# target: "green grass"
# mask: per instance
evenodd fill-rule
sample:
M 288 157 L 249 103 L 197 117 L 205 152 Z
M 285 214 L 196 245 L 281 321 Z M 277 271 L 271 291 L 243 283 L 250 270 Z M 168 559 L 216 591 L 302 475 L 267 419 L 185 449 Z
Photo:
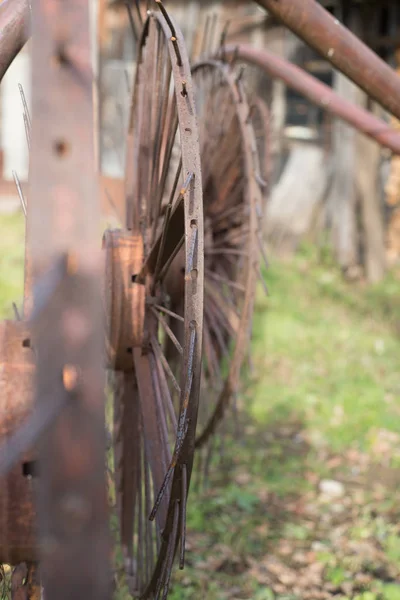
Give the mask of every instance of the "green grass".
M 270 292 L 269 298 L 259 289 L 254 321 L 252 350 L 254 371 L 247 374 L 241 397 L 240 435 L 230 433 L 225 437 L 222 461 L 217 444 L 206 489 L 193 486 L 190 496 L 188 520 L 189 540 L 188 566 L 185 572 L 175 574 L 174 600 L 189 598 L 213 600 L 252 598 L 304 599 L 314 596 L 293 593 L 295 582 L 279 595 L 279 586 L 267 585 L 261 576 L 253 575 L 252 560 L 261 565 L 267 556 L 280 556 L 279 548 L 286 543 L 294 552 L 311 548 L 316 542 L 327 544 L 332 562 L 323 565 L 323 584 L 331 587 L 336 598 L 359 600 L 388 600 L 398 597 L 400 587 L 387 576 L 372 574 L 368 583 L 354 583 L 352 593 L 339 595 L 341 590 L 362 576 L 365 565 L 355 565 L 352 557 L 330 546 L 331 527 L 324 529 L 324 520 L 330 509 L 318 500 L 317 485 L 321 478 L 345 479 L 352 469 L 361 470 L 357 456 L 370 466 L 383 460 L 391 467 L 399 465 L 400 442 L 395 438 L 400 432 L 400 340 L 400 280 L 392 273 L 381 285 L 346 284 L 329 255 L 319 256 L 312 248 L 306 247 L 290 262 L 273 261 L 265 276 Z M 358 528 L 373 546 L 382 550 L 377 571 L 400 566 L 398 518 L 389 512 L 400 501 L 397 489 L 385 488 L 378 504 L 379 519 L 375 517 L 375 509 L 368 510 L 375 488 L 367 486 L 366 477 L 357 483 L 364 494 L 361 508 L 354 507 L 350 492 L 345 493 L 351 508 L 345 508 L 348 544 L 360 542 L 353 528 Z M 314 516 L 304 517 L 301 506 L 304 502 L 316 503 Z M 390 450 L 386 449 L 381 437 L 390 439 Z M 378 453 L 382 447 L 385 457 Z
M 0 215 L 0 313 L 3 318 L 14 318 L 12 303 L 15 302 L 18 306 L 22 306 L 23 288 L 23 271 L 25 240 L 25 226 L 23 214 L 19 212 L 8 215 Z
M 317 569 L 325 592 L 340 600 L 400 600 L 400 501 L 398 468 L 400 464 L 400 281 L 396 273 L 389 274 L 381 285 L 346 284 L 327 251 L 318 255 L 313 248 L 304 247 L 293 260 L 285 262 L 274 261 L 265 276 L 271 295 L 267 297 L 259 290 L 255 315 L 252 348 L 254 371 L 246 371 L 239 401 L 239 418 L 226 420 L 226 435 L 216 438 L 208 476 L 205 481 L 199 455 L 188 502 L 188 545 L 186 569 L 174 573 L 171 600 L 275 600 L 317 600 L 313 591 L 295 591 L 304 569 Z M 3 318 L 12 316 L 12 301 L 21 306 L 23 286 L 24 226 L 22 215 L 0 216 L 0 310 Z M 345 482 L 345 496 L 337 501 L 323 502 L 317 488 L 322 477 Z M 275 582 L 270 560 L 276 568 L 290 570 Z M 298 554 L 306 556 L 307 565 L 297 565 Z M 343 538 L 339 547 L 334 541 L 341 531 Z M 119 598 L 126 598 L 126 591 L 120 589 Z M 308 582 L 316 575 L 306 572 Z
M 371 428 L 383 428 L 396 432 L 400 431 L 399 379 L 400 283 L 391 275 L 383 285 L 368 288 L 358 287 L 344 283 L 338 271 L 319 264 L 314 256 L 305 253 L 286 265 L 273 264 L 267 276 L 272 295 L 267 300 L 259 295 L 254 325 L 253 347 L 256 375 L 248 393 L 250 414 L 260 423 L 270 423 L 272 414 L 298 413 L 312 432 L 337 451 L 351 444 L 364 448 L 368 446 Z

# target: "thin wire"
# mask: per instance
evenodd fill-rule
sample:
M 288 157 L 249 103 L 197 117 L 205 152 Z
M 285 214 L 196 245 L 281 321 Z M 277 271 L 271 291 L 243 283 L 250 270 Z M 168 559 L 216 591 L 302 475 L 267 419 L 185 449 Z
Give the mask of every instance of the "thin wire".
M 18 193 L 21 204 L 25 217 L 26 219 L 27 215 L 27 207 L 26 202 L 24 197 L 19 179 L 15 171 L 12 172 L 14 180 Z
M 26 100 L 26 99 L 22 85 L 19 82 L 18 85 L 22 102 L 25 114 L 26 114 L 28 126 L 30 130 L 32 126 L 32 124 L 28 107 Z

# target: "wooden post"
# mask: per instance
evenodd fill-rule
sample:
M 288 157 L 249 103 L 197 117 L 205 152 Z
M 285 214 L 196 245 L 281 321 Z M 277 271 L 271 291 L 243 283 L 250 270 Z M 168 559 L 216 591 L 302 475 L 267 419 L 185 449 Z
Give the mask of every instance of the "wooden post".
M 400 156 L 393 156 L 391 160 L 389 177 L 385 187 L 385 200 L 390 212 L 389 220 L 387 230 L 387 259 L 392 264 L 397 262 L 400 257 Z M 400 77 L 400 49 L 396 49 L 395 56 L 397 67 L 397 72 Z M 391 119 L 391 126 L 395 129 L 400 130 L 400 121 L 393 117 Z
M 362 224 L 362 235 L 364 251 L 363 260 L 368 281 L 372 283 L 379 282 L 384 277 L 386 264 L 383 216 L 380 199 L 380 193 L 378 187 L 378 183 L 381 149 L 379 145 L 374 141 L 361 134 L 357 134 L 357 150 L 356 179 L 361 208 Z
M 336 120 L 333 127 L 333 178 L 331 191 L 328 204 L 332 229 L 332 237 L 333 245 L 338 262 L 346 273 L 358 264 L 357 247 L 356 206 L 356 190 L 355 181 L 356 159 L 356 131 L 341 120 Z M 358 88 L 340 72 L 335 73 L 334 89 L 338 94 L 355 103 L 359 94 Z
M 356 219 L 357 192 L 356 185 L 356 171 L 357 167 L 356 148 L 357 132 L 352 128 L 340 120 L 335 120 L 333 128 L 332 143 L 334 171 L 331 193 L 329 200 L 329 211 L 331 219 L 333 245 L 339 264 L 348 277 L 351 277 L 359 271 L 358 235 Z M 363 94 L 356 85 L 340 72 L 336 71 L 334 77 L 334 88 L 337 93 L 355 104 L 362 102 Z M 348 26 L 352 32 L 361 37 L 363 32 L 361 16 L 359 8 L 352 6 L 348 19 Z

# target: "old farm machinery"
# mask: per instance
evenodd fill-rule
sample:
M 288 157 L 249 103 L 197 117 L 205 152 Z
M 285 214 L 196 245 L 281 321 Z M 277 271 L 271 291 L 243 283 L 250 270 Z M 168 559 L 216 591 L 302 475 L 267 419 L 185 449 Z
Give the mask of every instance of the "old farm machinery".
M 223 32 L 217 48 L 210 35 L 201 56 L 191 68 L 181 31 L 160 0 L 147 3 L 146 11 L 132 10 L 131 23 L 138 36 L 138 54 L 126 144 L 125 213 L 118 229 L 101 231 L 99 204 L 100 193 L 94 162 L 96 131 L 93 106 L 93 78 L 91 69 L 89 3 L 85 0 L 38 0 L 32 7 L 33 115 L 25 114 L 31 150 L 29 199 L 22 199 L 27 208 L 24 311 L 17 320 L 1 322 L 0 432 L 3 444 L 0 455 L 0 562 L 15 565 L 27 563 L 27 574 L 16 569 L 12 578 L 13 596 L 39 596 L 37 563 L 40 567 L 40 583 L 47 598 L 107 598 L 112 594 L 111 547 L 107 506 L 105 420 L 112 431 L 113 459 L 110 495 L 115 496 L 119 539 L 126 582 L 132 597 L 166 599 L 175 555 L 183 569 L 185 559 L 186 503 L 193 467 L 194 451 L 210 441 L 237 386 L 250 335 L 256 282 L 260 272 L 261 242 L 260 222 L 268 168 L 268 112 L 262 98 L 247 99 L 240 62 L 254 64 L 297 88 L 397 153 L 400 148 L 399 138 L 383 122 L 337 98 L 329 88 L 316 87 L 299 69 L 242 46 L 226 47 Z M 361 68 L 370 58 L 351 34 L 335 24 L 340 37 L 312 38 L 306 19 L 293 19 L 294 0 L 278 2 L 260 2 L 298 32 L 399 117 L 397 79 L 374 57 L 372 78 Z M 4 73 L 26 38 L 31 19 L 28 1 L 3 0 L 0 75 Z M 333 27 L 329 16 L 311 1 L 302 5 L 319 18 L 319 26 Z M 347 50 L 360 68 L 350 68 L 340 55 Z
M 19 571 L 14 571 L 13 588 L 27 592 L 38 562 L 45 595 L 104 597 L 110 594 L 109 540 L 106 507 L 103 361 L 105 355 L 113 434 L 114 489 L 126 582 L 133 597 L 166 598 L 173 561 L 178 547 L 180 567 L 184 565 L 186 505 L 195 448 L 211 435 L 237 382 L 250 325 L 258 265 L 256 212 L 262 202 L 256 178 L 256 149 L 243 90 L 225 65 L 214 61 L 194 66 L 195 91 L 185 45 L 178 27 L 160 1 L 140 19 L 139 57 L 132 95 L 127 145 L 125 192 L 126 215 L 120 229 L 103 231 L 103 250 L 100 254 L 98 188 L 94 167 L 94 137 L 88 6 L 84 0 L 57 4 L 43 0 L 33 7 L 33 116 L 29 136 L 31 152 L 23 319 L 2 323 L 2 451 L 0 468 L 2 475 L 0 560 L 7 564 L 27 563 L 29 572 L 24 588 L 18 586 Z M 213 396 L 197 442 L 195 436 L 200 388 Z M 206 326 L 203 330 L 203 291 L 206 266 Z M 207 184 L 206 225 L 203 224 L 203 181 Z M 204 109 L 199 131 L 194 99 Z M 228 107 L 223 118 L 215 103 L 217 98 Z M 221 143 L 225 143 L 224 162 L 217 161 Z M 205 335 L 203 380 L 201 373 L 203 331 Z M 205 161 L 202 180 L 199 140 Z
M 104 231 L 102 259 L 97 189 L 93 157 L 93 121 L 88 2 L 78 0 L 68 3 L 38 2 L 33 9 L 33 112 L 31 138 L 31 177 L 27 215 L 27 253 L 24 322 L 4 324 L 2 393 L 3 439 L 10 438 L 2 455 L 1 471 L 9 470 L 2 491 L 1 562 L 40 562 L 41 580 L 47 597 L 107 597 L 110 592 L 110 577 L 105 475 L 103 360 L 106 355 L 114 425 L 115 492 L 119 517 L 119 532 L 128 584 L 133 597 L 166 597 L 172 564 L 179 540 L 181 564 L 184 558 L 186 500 L 192 469 L 200 376 L 203 305 L 203 226 L 202 187 L 197 127 L 189 63 L 181 34 L 168 15 L 157 10 L 144 21 L 127 144 L 126 217 L 120 230 Z M 37 482 L 38 534 L 33 530 L 32 495 Z M 182 297 L 181 314 L 171 311 L 171 298 Z M 32 402 L 34 368 L 36 378 L 36 400 Z M 180 322 L 179 335 L 174 335 L 172 321 Z M 105 351 L 101 307 L 105 310 Z M 40 465 L 37 481 L 31 465 Z M 13 402 L 16 388 L 21 391 L 17 402 Z M 33 308 L 29 303 L 33 284 Z

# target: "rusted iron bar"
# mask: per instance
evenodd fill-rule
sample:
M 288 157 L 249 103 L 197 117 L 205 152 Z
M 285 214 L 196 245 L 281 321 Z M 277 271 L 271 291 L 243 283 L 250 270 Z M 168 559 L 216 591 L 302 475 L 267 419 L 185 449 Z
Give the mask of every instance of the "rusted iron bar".
M 39 555 L 43 585 L 47 600 L 78 598 L 89 600 L 104 600 L 111 596 L 111 578 L 107 499 L 105 476 L 105 413 L 101 303 L 102 259 L 100 247 L 100 205 L 94 156 L 93 115 L 93 76 L 91 64 L 89 2 L 85 0 L 35 0 L 32 6 L 33 28 L 32 51 L 32 135 L 28 216 L 28 248 L 32 263 L 34 303 L 31 319 L 33 348 L 36 354 L 36 414 L 46 416 L 58 405 L 58 417 L 38 439 L 40 482 L 37 492 L 39 531 Z M 44 287 L 45 275 L 56 270 L 56 285 Z
M 332 89 L 290 62 L 266 50 L 261 50 L 245 44 L 241 45 L 230 45 L 221 50 L 227 59 L 232 58 L 237 61 L 245 61 L 260 68 L 272 77 L 281 79 L 288 85 L 328 112 L 344 120 L 354 127 L 375 140 L 380 144 L 390 149 L 396 154 L 400 154 L 400 133 L 394 130 L 384 121 L 373 115 L 366 110 L 337 95 Z
M 330 14 L 315 0 L 257 0 L 258 4 L 262 6 L 331 63 L 336 68 L 351 79 L 369 95 L 395 116 L 400 119 L 400 79 L 394 71 L 359 39 Z
M 3 0 L 0 4 L 0 82 L 14 58 L 22 48 L 30 35 L 30 7 L 29 0 Z

